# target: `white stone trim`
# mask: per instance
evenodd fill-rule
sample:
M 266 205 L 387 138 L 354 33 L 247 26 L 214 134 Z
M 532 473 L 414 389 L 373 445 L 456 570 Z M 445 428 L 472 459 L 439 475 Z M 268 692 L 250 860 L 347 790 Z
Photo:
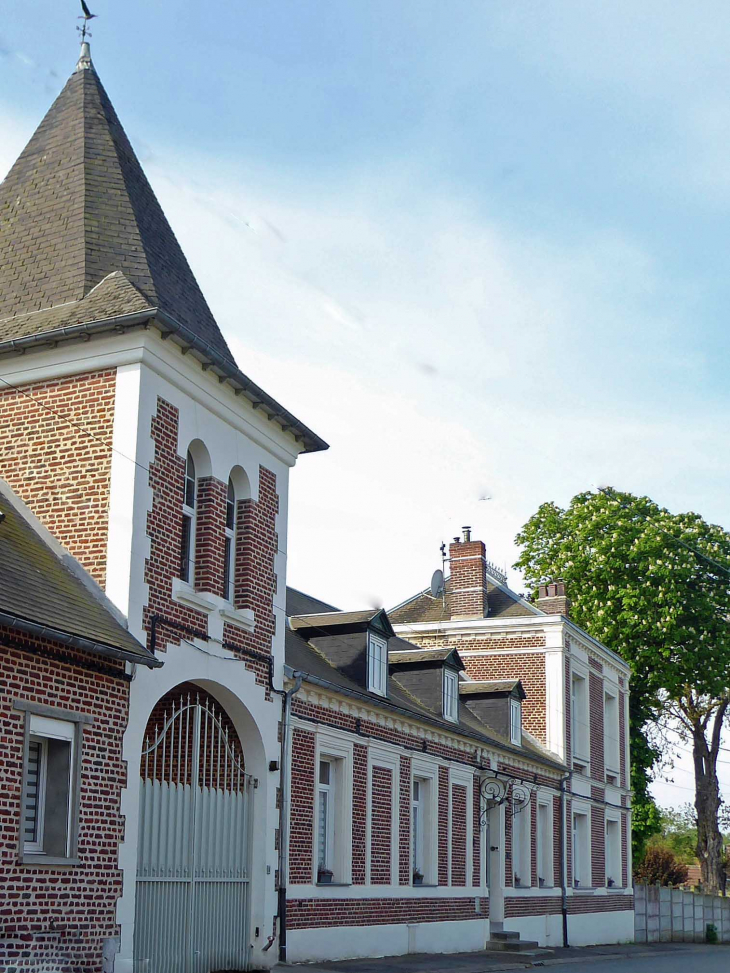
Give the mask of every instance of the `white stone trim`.
M 353 796 L 353 742 L 343 738 L 338 731 L 318 726 L 314 726 L 315 746 L 313 837 L 313 858 L 312 865 L 313 885 L 319 888 L 316 883 L 317 872 L 318 788 L 319 760 L 330 757 L 341 763 L 341 770 L 336 770 L 337 776 L 335 799 L 335 871 L 339 885 L 350 885 L 352 881 L 352 818 Z

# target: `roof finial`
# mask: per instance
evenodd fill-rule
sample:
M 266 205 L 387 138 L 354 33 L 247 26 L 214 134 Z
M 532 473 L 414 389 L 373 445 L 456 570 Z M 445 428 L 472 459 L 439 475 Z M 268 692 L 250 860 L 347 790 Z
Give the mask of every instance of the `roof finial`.
M 88 28 L 88 22 L 98 16 L 90 12 L 85 0 L 81 0 L 82 14 L 78 19 L 83 20 L 83 26 L 77 28 L 81 35 L 81 52 L 76 71 L 88 69 L 92 67 L 89 44 L 85 38 L 92 36 Z

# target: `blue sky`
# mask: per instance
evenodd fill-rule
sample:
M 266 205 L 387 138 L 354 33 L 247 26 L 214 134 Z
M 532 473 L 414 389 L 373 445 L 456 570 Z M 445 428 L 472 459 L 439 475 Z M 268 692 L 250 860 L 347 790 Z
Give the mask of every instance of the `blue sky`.
M 664 2 L 589 4 L 575 0 L 279 0 L 218 4 L 94 0 L 91 55 L 241 366 L 321 434 L 333 446 L 327 454 L 303 458 L 291 478 L 289 577 L 293 583 L 346 608 L 374 602 L 392 605 L 426 584 L 438 562 L 438 545 L 470 522 L 498 564 L 512 564 L 514 533 L 544 499 L 566 503 L 573 494 L 601 482 L 647 494 L 674 510 L 691 509 L 730 527 L 728 337 L 727 223 L 730 216 L 730 6 Z M 5 0 L 0 28 L 0 176 L 9 167 L 72 69 L 77 54 L 76 2 Z

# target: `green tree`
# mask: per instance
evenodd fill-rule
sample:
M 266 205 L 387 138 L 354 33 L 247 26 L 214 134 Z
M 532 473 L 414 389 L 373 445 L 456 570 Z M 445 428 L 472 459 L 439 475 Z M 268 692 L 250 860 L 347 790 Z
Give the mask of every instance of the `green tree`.
M 695 805 L 698 831 L 697 850 L 704 886 L 716 891 L 724 881 L 722 841 L 717 819 L 721 804 L 717 775 L 717 761 L 722 727 L 730 698 L 730 535 L 693 513 L 672 514 L 646 497 L 604 490 L 576 495 L 566 510 L 547 502 L 532 516 L 515 540 L 524 548 L 515 566 L 523 571 L 530 588 L 561 577 L 566 583 L 572 604 L 571 617 L 580 626 L 623 657 L 631 666 L 630 727 L 632 750 L 632 787 L 635 793 L 635 853 L 640 856 L 647 837 L 660 829 L 659 813 L 648 793 L 648 778 L 658 753 L 645 736 L 646 725 L 671 718 L 692 746 L 695 775 Z

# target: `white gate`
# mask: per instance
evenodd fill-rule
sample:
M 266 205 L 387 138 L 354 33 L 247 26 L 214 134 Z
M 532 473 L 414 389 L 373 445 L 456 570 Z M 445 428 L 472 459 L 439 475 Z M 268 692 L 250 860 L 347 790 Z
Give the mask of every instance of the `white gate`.
M 148 736 L 142 753 L 134 957 L 138 973 L 205 973 L 248 969 L 248 875 L 251 778 L 245 774 L 240 742 L 226 715 L 207 696 L 192 698 L 189 693 L 173 700 L 170 713 L 164 712 Z

